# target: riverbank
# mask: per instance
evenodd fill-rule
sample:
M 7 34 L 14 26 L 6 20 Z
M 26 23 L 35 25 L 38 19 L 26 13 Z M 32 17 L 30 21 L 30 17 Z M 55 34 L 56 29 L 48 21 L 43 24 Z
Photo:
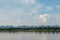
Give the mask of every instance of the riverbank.
M 3 28 L 5 29 L 0 29 L 0 32 L 60 32 L 60 29 L 45 29 L 33 28 L 8 28 L 10 29 Z

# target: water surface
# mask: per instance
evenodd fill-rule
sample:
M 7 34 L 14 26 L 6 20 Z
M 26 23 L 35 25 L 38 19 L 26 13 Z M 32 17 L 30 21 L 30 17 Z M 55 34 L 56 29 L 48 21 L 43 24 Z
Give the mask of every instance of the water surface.
M 20 32 L 14 33 L 4 32 L 0 32 L 0 40 L 60 40 L 60 33 L 59 33 L 54 32 L 56 33 L 49 32 L 51 33 L 45 32 L 40 32 L 42 33 L 38 32 Z

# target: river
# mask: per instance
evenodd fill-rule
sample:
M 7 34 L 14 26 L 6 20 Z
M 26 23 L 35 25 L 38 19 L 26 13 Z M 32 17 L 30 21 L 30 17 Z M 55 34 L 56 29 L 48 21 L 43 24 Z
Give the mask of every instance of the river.
M 58 32 L 59 33 L 55 32 L 53 33 L 51 32 L 40 32 L 42 33 L 38 32 L 20 32 L 14 33 L 4 32 L 0 32 L 0 40 L 60 40 L 60 33 Z

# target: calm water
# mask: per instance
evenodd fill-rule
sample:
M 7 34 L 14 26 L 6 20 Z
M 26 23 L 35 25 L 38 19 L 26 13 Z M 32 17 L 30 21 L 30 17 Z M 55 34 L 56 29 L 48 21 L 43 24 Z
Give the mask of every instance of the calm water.
M 0 35 L 0 40 L 60 40 L 60 33 L 51 33 L 53 32 L 49 33 L 47 33 L 41 32 L 43 33 L 36 32 L 38 33 L 32 32 L 24 32 L 12 33 L 4 32 L 6 33 L 1 32 Z

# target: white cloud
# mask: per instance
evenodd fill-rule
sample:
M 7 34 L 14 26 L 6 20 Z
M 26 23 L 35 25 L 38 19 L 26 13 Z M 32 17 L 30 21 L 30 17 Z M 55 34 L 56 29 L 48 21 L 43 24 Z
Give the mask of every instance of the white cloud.
M 14 8 L 12 6 L 8 5 L 3 8 L 9 9 Z
M 0 16 L 0 21 L 8 21 L 10 19 L 8 17 L 2 16 L 1 18 Z
M 32 15 L 39 12 L 37 11 L 40 10 L 42 8 L 43 4 L 36 4 L 36 5 L 29 14 L 30 15 Z
M 30 13 L 26 15 L 31 16 L 34 14 Z
M 41 7 L 42 9 L 42 4 L 36 4 L 35 8 L 31 11 L 34 13 L 38 12 L 36 11 L 39 10 Z
M 23 20 L 18 19 L 17 22 L 19 23 Z
M 48 14 L 43 14 L 39 16 L 40 19 L 43 23 L 47 21 L 47 17 L 48 18 L 51 16 Z
M 13 24 L 14 26 L 21 25 L 22 24 L 22 20 L 20 19 L 18 19 L 14 21 Z
M 58 8 L 60 8 L 60 5 L 55 6 Z
M 22 23 L 21 22 L 23 21 L 19 19 L 17 20 L 10 19 L 4 18 L 0 20 L 0 25 L 21 25 Z
M 34 0 L 29 0 L 33 3 L 36 3 L 36 1 Z
M 21 10 L 17 9 L 13 9 L 10 11 L 8 11 L 6 16 L 10 17 L 14 18 L 12 17 L 16 18 L 21 17 L 23 15 L 24 11 L 25 10 L 19 9 Z
M 20 0 L 22 3 L 27 4 L 35 4 L 37 2 L 34 0 Z
M 6 10 L 2 9 L 0 9 L 0 14 L 2 14 L 6 13 Z
M 47 8 L 46 6 L 46 11 L 50 11 L 54 9 L 50 6 L 48 6 Z

